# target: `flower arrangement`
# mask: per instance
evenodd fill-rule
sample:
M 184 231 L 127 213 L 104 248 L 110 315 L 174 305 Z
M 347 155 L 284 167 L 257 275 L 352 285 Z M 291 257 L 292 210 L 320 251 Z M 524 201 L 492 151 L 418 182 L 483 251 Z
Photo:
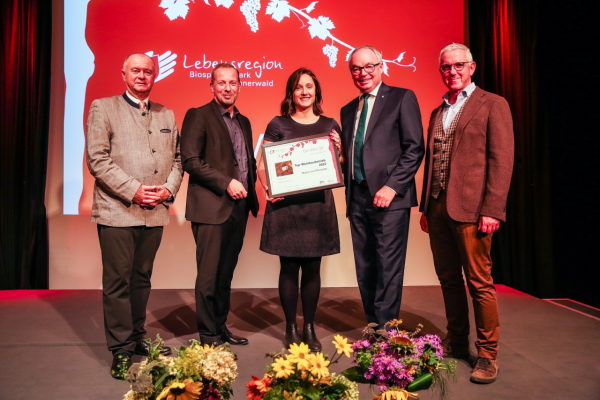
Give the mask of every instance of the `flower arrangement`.
M 292 344 L 287 351 L 283 350 L 280 354 L 270 353 L 265 356 L 271 358 L 273 362 L 267 366 L 267 372 L 262 379 L 253 376 L 251 381 L 246 385 L 248 389 L 247 398 L 251 400 L 358 400 L 358 387 L 356 383 L 351 381 L 344 376 L 329 372 L 329 366 L 338 362 L 342 354 L 349 358 L 352 349 L 346 338 L 336 334 L 333 343 L 338 351 L 330 361 L 328 356 L 318 352 L 313 354 L 305 343 Z
M 363 331 L 363 339 L 352 344 L 352 350 L 355 355 L 353 363 L 357 365 L 342 372 L 349 380 L 360 383 L 369 383 L 377 386 L 382 393 L 373 400 L 405 400 L 418 397 L 414 391 L 427 389 L 433 385 L 439 388 L 441 397 L 445 397 L 447 378 L 455 376 L 456 365 L 454 361 L 442 363 L 443 350 L 440 337 L 435 335 L 416 336 L 422 328 L 420 324 L 414 332 L 408 332 L 398 328 L 402 320 L 393 320 L 386 323 L 383 329 L 375 332 L 374 327 L 378 324 L 369 324 Z
M 140 363 L 133 364 L 125 375 L 126 379 L 131 383 L 130 391 L 124 395 L 123 400 L 229 400 L 232 393 L 232 384 L 238 375 L 235 356 L 229 349 L 227 344 L 215 347 L 202 344 L 195 340 L 191 340 L 188 347 L 182 346 L 175 357 L 167 357 L 160 354 L 165 342 L 158 336 L 154 342 L 147 338 L 149 345 L 149 356 Z

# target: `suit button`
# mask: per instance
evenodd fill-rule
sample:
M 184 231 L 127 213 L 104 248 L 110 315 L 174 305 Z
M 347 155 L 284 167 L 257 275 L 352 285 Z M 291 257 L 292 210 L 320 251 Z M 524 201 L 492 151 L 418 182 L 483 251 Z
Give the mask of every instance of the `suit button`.
M 153 172 L 156 174 L 159 172 L 156 170 Z

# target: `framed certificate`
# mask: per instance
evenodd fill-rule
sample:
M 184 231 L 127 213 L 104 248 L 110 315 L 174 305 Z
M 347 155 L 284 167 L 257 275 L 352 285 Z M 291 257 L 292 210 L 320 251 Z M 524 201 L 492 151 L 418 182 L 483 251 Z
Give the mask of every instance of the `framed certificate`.
M 262 144 L 263 159 L 268 185 L 269 196 L 273 198 L 280 197 L 312 191 L 344 186 L 343 178 L 337 149 L 328 134 L 324 135 L 309 136 L 298 139 Z

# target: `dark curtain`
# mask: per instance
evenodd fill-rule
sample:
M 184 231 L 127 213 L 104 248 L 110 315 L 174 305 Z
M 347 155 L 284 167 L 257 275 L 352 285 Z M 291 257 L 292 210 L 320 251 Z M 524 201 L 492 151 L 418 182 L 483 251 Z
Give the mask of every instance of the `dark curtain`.
M 44 202 L 47 159 L 50 91 L 51 0 L 8 0 L 1 3 L 0 14 L 2 29 L 0 48 L 1 59 L 0 96 L 1 129 L 0 146 L 1 150 L 0 175 L 3 189 L 0 198 L 0 289 L 48 289 L 48 244 L 46 211 Z
M 513 112 L 515 135 L 515 164 L 507 206 L 507 221 L 494 236 L 492 255 L 494 264 L 493 273 L 495 281 L 542 298 L 568 297 L 591 305 L 600 306 L 600 297 L 597 293 L 599 263 L 591 256 L 599 236 L 591 226 L 597 226 L 597 214 L 587 186 L 594 181 L 592 160 L 597 159 L 595 146 L 585 138 L 598 135 L 592 119 L 591 103 L 600 104 L 589 85 L 594 85 L 595 77 L 579 78 L 591 71 L 592 60 L 598 60 L 595 30 L 591 12 L 577 2 L 570 4 L 553 0 L 537 1 L 515 0 L 470 0 L 469 5 L 469 34 L 470 46 L 477 65 L 474 81 L 485 90 L 496 93 L 506 98 Z

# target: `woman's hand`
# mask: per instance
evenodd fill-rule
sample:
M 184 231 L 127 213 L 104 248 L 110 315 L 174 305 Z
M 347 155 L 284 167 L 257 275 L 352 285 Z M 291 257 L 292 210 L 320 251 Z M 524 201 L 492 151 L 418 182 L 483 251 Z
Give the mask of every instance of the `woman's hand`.
M 265 197 L 266 201 L 274 203 L 275 202 L 280 201 L 285 199 L 283 197 L 275 198 L 271 198 L 269 195 L 268 191 L 268 187 L 267 185 L 263 185 L 263 189 L 265 190 Z
M 342 145 L 340 136 L 338 132 L 333 129 L 332 129 L 330 133 L 330 136 L 336 147 L 340 153 L 343 153 L 342 149 Z

